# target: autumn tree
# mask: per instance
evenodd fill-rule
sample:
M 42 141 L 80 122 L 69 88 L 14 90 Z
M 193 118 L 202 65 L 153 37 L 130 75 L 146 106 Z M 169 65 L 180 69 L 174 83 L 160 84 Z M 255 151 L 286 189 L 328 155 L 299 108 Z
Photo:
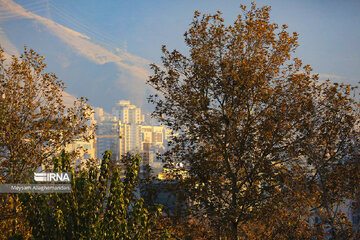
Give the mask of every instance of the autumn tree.
M 333 239 L 357 239 L 360 235 L 353 227 L 351 221 L 347 212 L 352 212 L 358 207 L 359 199 L 359 187 L 360 166 L 358 144 L 359 146 L 359 131 L 358 127 L 359 121 L 358 103 L 355 100 L 354 92 L 355 88 L 349 85 L 341 84 L 331 84 L 329 80 L 314 87 L 313 92 L 313 98 L 310 117 L 303 121 L 304 126 L 301 132 L 307 140 L 302 145 L 302 153 L 307 166 L 302 168 L 307 170 L 306 179 L 307 184 L 311 189 L 315 202 L 313 213 L 317 216 L 319 220 L 316 224 L 321 229 L 320 233 L 325 234 L 324 230 L 328 228 L 328 234 Z
M 337 134 L 332 149 L 338 148 L 336 159 L 331 163 L 338 163 L 343 155 L 347 157 L 356 119 L 356 102 L 350 99 L 351 87 L 337 87 L 329 83 L 321 85 L 316 74 L 312 76 L 310 66 L 302 64 L 300 59 L 291 57 L 297 46 L 298 33 L 288 33 L 286 24 L 281 26 L 270 22 L 270 7 L 266 6 L 259 8 L 253 3 L 249 10 L 241 4 L 242 12 L 231 26 L 225 26 L 220 12 L 213 15 L 202 15 L 196 10 L 190 29 L 185 33 L 185 42 L 189 49 L 189 54 L 182 54 L 176 50 L 169 51 L 163 46 L 162 68 L 152 63 L 153 74 L 147 82 L 159 93 L 149 97 L 149 101 L 155 105 L 154 115 L 166 126 L 179 134 L 170 142 L 170 150 L 163 156 L 166 162 L 181 162 L 186 164 L 190 177 L 185 181 L 187 190 L 192 199 L 195 209 L 193 213 L 211 220 L 211 224 L 218 237 L 223 236 L 238 239 L 241 233 L 238 227 L 261 220 L 263 229 L 271 229 L 272 233 L 263 233 L 269 239 L 307 238 L 308 233 L 295 231 L 309 231 L 307 218 L 319 199 L 318 181 L 308 184 L 314 169 L 315 161 L 327 162 L 330 153 L 316 148 L 324 146 L 326 136 L 345 130 L 344 134 Z M 316 158 L 307 150 L 311 145 L 318 155 L 325 154 L 326 158 Z M 276 216 L 278 229 L 274 229 L 270 222 Z M 331 172 L 338 177 L 341 172 Z
M 24 53 L 19 57 L 7 55 L 0 47 L 0 183 L 24 183 L 28 173 L 45 164 L 64 147 L 76 138 L 88 139 L 91 135 L 92 129 L 88 121 L 92 111 L 85 98 L 81 98 L 74 102 L 72 107 L 65 106 L 62 96 L 65 85 L 54 73 L 47 73 L 44 58 L 34 51 L 25 47 Z M 20 216 L 16 194 L 0 194 L 1 205 L 0 224 L 3 231 L 13 229 L 13 232 L 18 231 Z M 13 227 L 9 228 L 10 220 Z
M 86 104 L 86 99 L 82 98 L 75 102 L 73 107 L 66 107 L 63 102 L 62 96 L 65 85 L 62 81 L 58 80 L 55 74 L 45 72 L 46 65 L 43 57 L 31 49 L 29 50 L 25 47 L 24 53 L 18 58 L 14 56 L 6 59 L 4 50 L 0 49 L 0 79 L 1 115 L 0 160 L 1 176 L 7 183 L 18 183 L 25 172 L 38 167 L 74 139 L 80 137 L 89 130 L 87 122 L 91 113 L 90 106 Z

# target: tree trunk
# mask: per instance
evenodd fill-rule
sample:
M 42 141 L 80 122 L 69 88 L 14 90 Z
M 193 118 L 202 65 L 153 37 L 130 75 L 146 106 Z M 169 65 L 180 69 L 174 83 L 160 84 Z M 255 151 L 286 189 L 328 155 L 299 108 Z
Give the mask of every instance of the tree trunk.
M 231 239 L 233 240 L 237 240 L 238 238 L 238 225 L 236 220 L 233 220 L 232 223 L 232 227 L 231 225 L 232 229 L 232 235 Z

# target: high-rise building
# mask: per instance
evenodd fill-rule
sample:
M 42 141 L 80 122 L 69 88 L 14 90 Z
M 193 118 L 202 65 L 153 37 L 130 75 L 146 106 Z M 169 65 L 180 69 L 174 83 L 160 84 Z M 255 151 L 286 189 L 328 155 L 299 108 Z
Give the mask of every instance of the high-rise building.
M 163 147 L 164 141 L 164 134 L 165 128 L 162 126 L 142 126 L 142 142 L 145 143 L 150 143 L 150 147 Z
M 96 145 L 97 149 L 96 150 L 98 159 L 102 159 L 102 154 L 107 150 L 111 150 L 112 152 L 112 159 L 115 160 L 119 160 L 121 155 L 123 154 L 121 147 L 122 145 L 122 135 L 121 122 L 115 118 L 107 120 L 98 123 L 95 139 L 96 139 Z
M 116 117 L 124 124 L 142 124 L 144 121 L 144 115 L 141 114 L 141 108 L 138 108 L 134 105 L 130 105 L 130 101 L 124 100 L 120 100 L 112 109 L 112 115 Z
M 135 151 L 140 151 L 142 150 L 141 139 L 142 141 L 141 134 L 141 125 L 133 124 L 121 124 L 121 135 L 123 136 L 122 141 L 123 139 L 122 147 L 122 151 L 123 153 Z
M 107 120 L 103 121 L 98 124 L 98 128 L 96 132 L 97 150 L 97 157 L 101 158 L 104 151 L 108 149 L 112 151 L 114 161 L 115 160 L 120 160 L 121 156 L 129 152 L 137 153 L 141 152 L 142 148 L 141 141 L 141 125 L 133 124 L 123 124 L 115 118 L 111 120 Z

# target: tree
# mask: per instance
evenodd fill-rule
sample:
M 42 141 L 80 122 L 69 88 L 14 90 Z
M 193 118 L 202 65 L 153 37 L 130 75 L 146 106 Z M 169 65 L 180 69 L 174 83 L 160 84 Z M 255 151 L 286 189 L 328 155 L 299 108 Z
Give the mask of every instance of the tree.
M 232 26 L 225 26 L 220 12 L 213 15 L 202 15 L 196 10 L 190 29 L 185 33 L 185 41 L 189 49 L 189 54 L 184 55 L 176 50 L 170 52 L 163 46 L 162 67 L 151 64 L 154 73 L 147 82 L 159 93 L 149 97 L 149 102 L 155 104 L 154 115 L 169 128 L 179 133 L 170 143 L 170 150 L 163 156 L 166 162 L 182 162 L 186 164 L 190 177 L 186 180 L 187 188 L 196 208 L 194 213 L 210 219 L 219 236 L 226 236 L 237 240 L 239 236 L 239 227 L 258 219 L 265 221 L 276 217 L 279 221 L 278 227 L 292 218 L 293 223 L 283 231 L 274 230 L 269 239 L 279 239 L 279 236 L 296 236 L 289 230 L 308 223 L 303 219 L 310 215 L 310 208 L 316 205 L 318 198 L 313 188 L 306 185 L 314 167 L 308 164 L 314 158 L 307 150 L 308 145 L 317 146 L 321 133 L 315 130 L 321 125 L 320 120 L 325 117 L 329 133 L 336 127 L 336 131 L 346 130 L 347 136 L 339 135 L 334 145 L 342 144 L 340 156 L 348 154 L 349 138 L 353 137 L 356 120 L 356 102 L 350 99 L 351 87 L 337 87 L 331 84 L 320 84 L 317 75 L 312 75 L 310 65 L 303 66 L 300 59 L 291 57 L 297 46 L 298 33 L 288 34 L 286 25 L 279 26 L 269 21 L 270 6 L 259 8 L 253 3 L 249 11 L 241 4 L 242 12 Z M 333 119 L 334 115 L 345 113 L 347 117 Z M 280 214 L 283 219 L 273 214 Z M 327 91 L 334 94 L 326 95 Z M 309 231 L 305 225 L 304 231 Z
M 154 209 L 146 209 L 143 205 L 143 199 L 135 197 L 134 192 L 138 176 L 140 160 L 140 156 L 134 156 L 127 159 L 127 169 L 125 169 L 125 179 L 120 177 L 121 168 L 115 165 L 111 160 L 111 152 L 105 152 L 100 167 L 93 165 L 88 169 L 84 169 L 79 172 L 75 172 L 73 168 L 68 154 L 63 151 L 60 156 L 54 159 L 54 167 L 53 171 L 72 172 L 74 176 L 72 180 L 72 191 L 68 194 L 23 194 L 21 198 L 22 202 L 23 210 L 31 228 L 31 234 L 33 238 L 38 239 L 152 239 L 165 237 L 164 232 L 157 229 L 156 224 L 157 220 L 161 213 L 161 206 L 157 205 Z
M 90 106 L 86 104 L 86 99 L 82 98 L 75 102 L 73 107 L 66 107 L 63 102 L 62 96 L 65 85 L 62 81 L 58 80 L 55 74 L 45 72 L 46 65 L 43 57 L 31 49 L 29 50 L 25 47 L 24 53 L 18 58 L 14 56 L 10 59 L 6 59 L 4 50 L 0 48 L 0 73 L 1 121 L 0 126 L 1 130 L 0 143 L 0 160 L 1 178 L 8 183 L 19 183 L 23 178 L 25 173 L 42 165 L 67 144 L 76 138 L 85 137 L 90 130 L 87 122 L 90 118 L 91 110 Z
M 73 107 L 66 107 L 63 102 L 62 96 L 65 85 L 62 81 L 58 80 L 55 74 L 45 72 L 46 65 L 43 57 L 31 49 L 29 50 L 25 47 L 24 53 L 19 57 L 6 57 L 4 50 L 0 48 L 0 183 L 25 183 L 29 173 L 39 167 L 48 163 L 55 154 L 76 138 L 90 139 L 92 128 L 88 122 L 92 111 L 85 98 L 81 98 L 74 102 Z M 0 199 L 1 231 L 19 232 L 22 227 L 22 219 L 18 207 L 17 194 L 1 194 Z
M 360 236 L 353 227 L 350 221 L 346 216 L 346 212 L 351 211 L 351 201 L 358 202 L 359 196 L 359 187 L 360 166 L 358 146 L 359 142 L 358 126 L 359 122 L 359 114 L 356 101 L 352 95 L 355 88 L 349 85 L 339 84 L 331 84 L 327 81 L 315 87 L 313 95 L 315 99 L 311 111 L 313 118 L 309 118 L 302 124 L 305 124 L 302 134 L 306 137 L 307 141 L 303 143 L 302 150 L 308 169 L 307 176 L 305 180 L 311 189 L 315 199 L 314 212 L 321 221 L 317 224 L 320 229 L 322 229 L 321 234 L 325 234 L 323 229 L 328 228 L 330 236 L 334 239 L 356 239 Z

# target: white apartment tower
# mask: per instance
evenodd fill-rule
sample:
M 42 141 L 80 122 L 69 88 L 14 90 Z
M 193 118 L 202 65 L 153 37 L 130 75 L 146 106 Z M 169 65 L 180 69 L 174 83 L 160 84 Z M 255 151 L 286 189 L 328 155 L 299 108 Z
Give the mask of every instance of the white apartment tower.
M 120 100 L 112 109 L 112 115 L 116 117 L 124 124 L 140 124 L 144 122 L 144 117 L 141 113 L 141 108 L 138 108 L 134 105 L 130 105 L 130 101 L 124 100 Z
M 121 124 L 121 132 L 122 140 L 121 151 L 123 154 L 127 152 L 139 151 L 142 150 L 141 139 L 142 141 L 141 134 L 141 125 L 133 124 Z

